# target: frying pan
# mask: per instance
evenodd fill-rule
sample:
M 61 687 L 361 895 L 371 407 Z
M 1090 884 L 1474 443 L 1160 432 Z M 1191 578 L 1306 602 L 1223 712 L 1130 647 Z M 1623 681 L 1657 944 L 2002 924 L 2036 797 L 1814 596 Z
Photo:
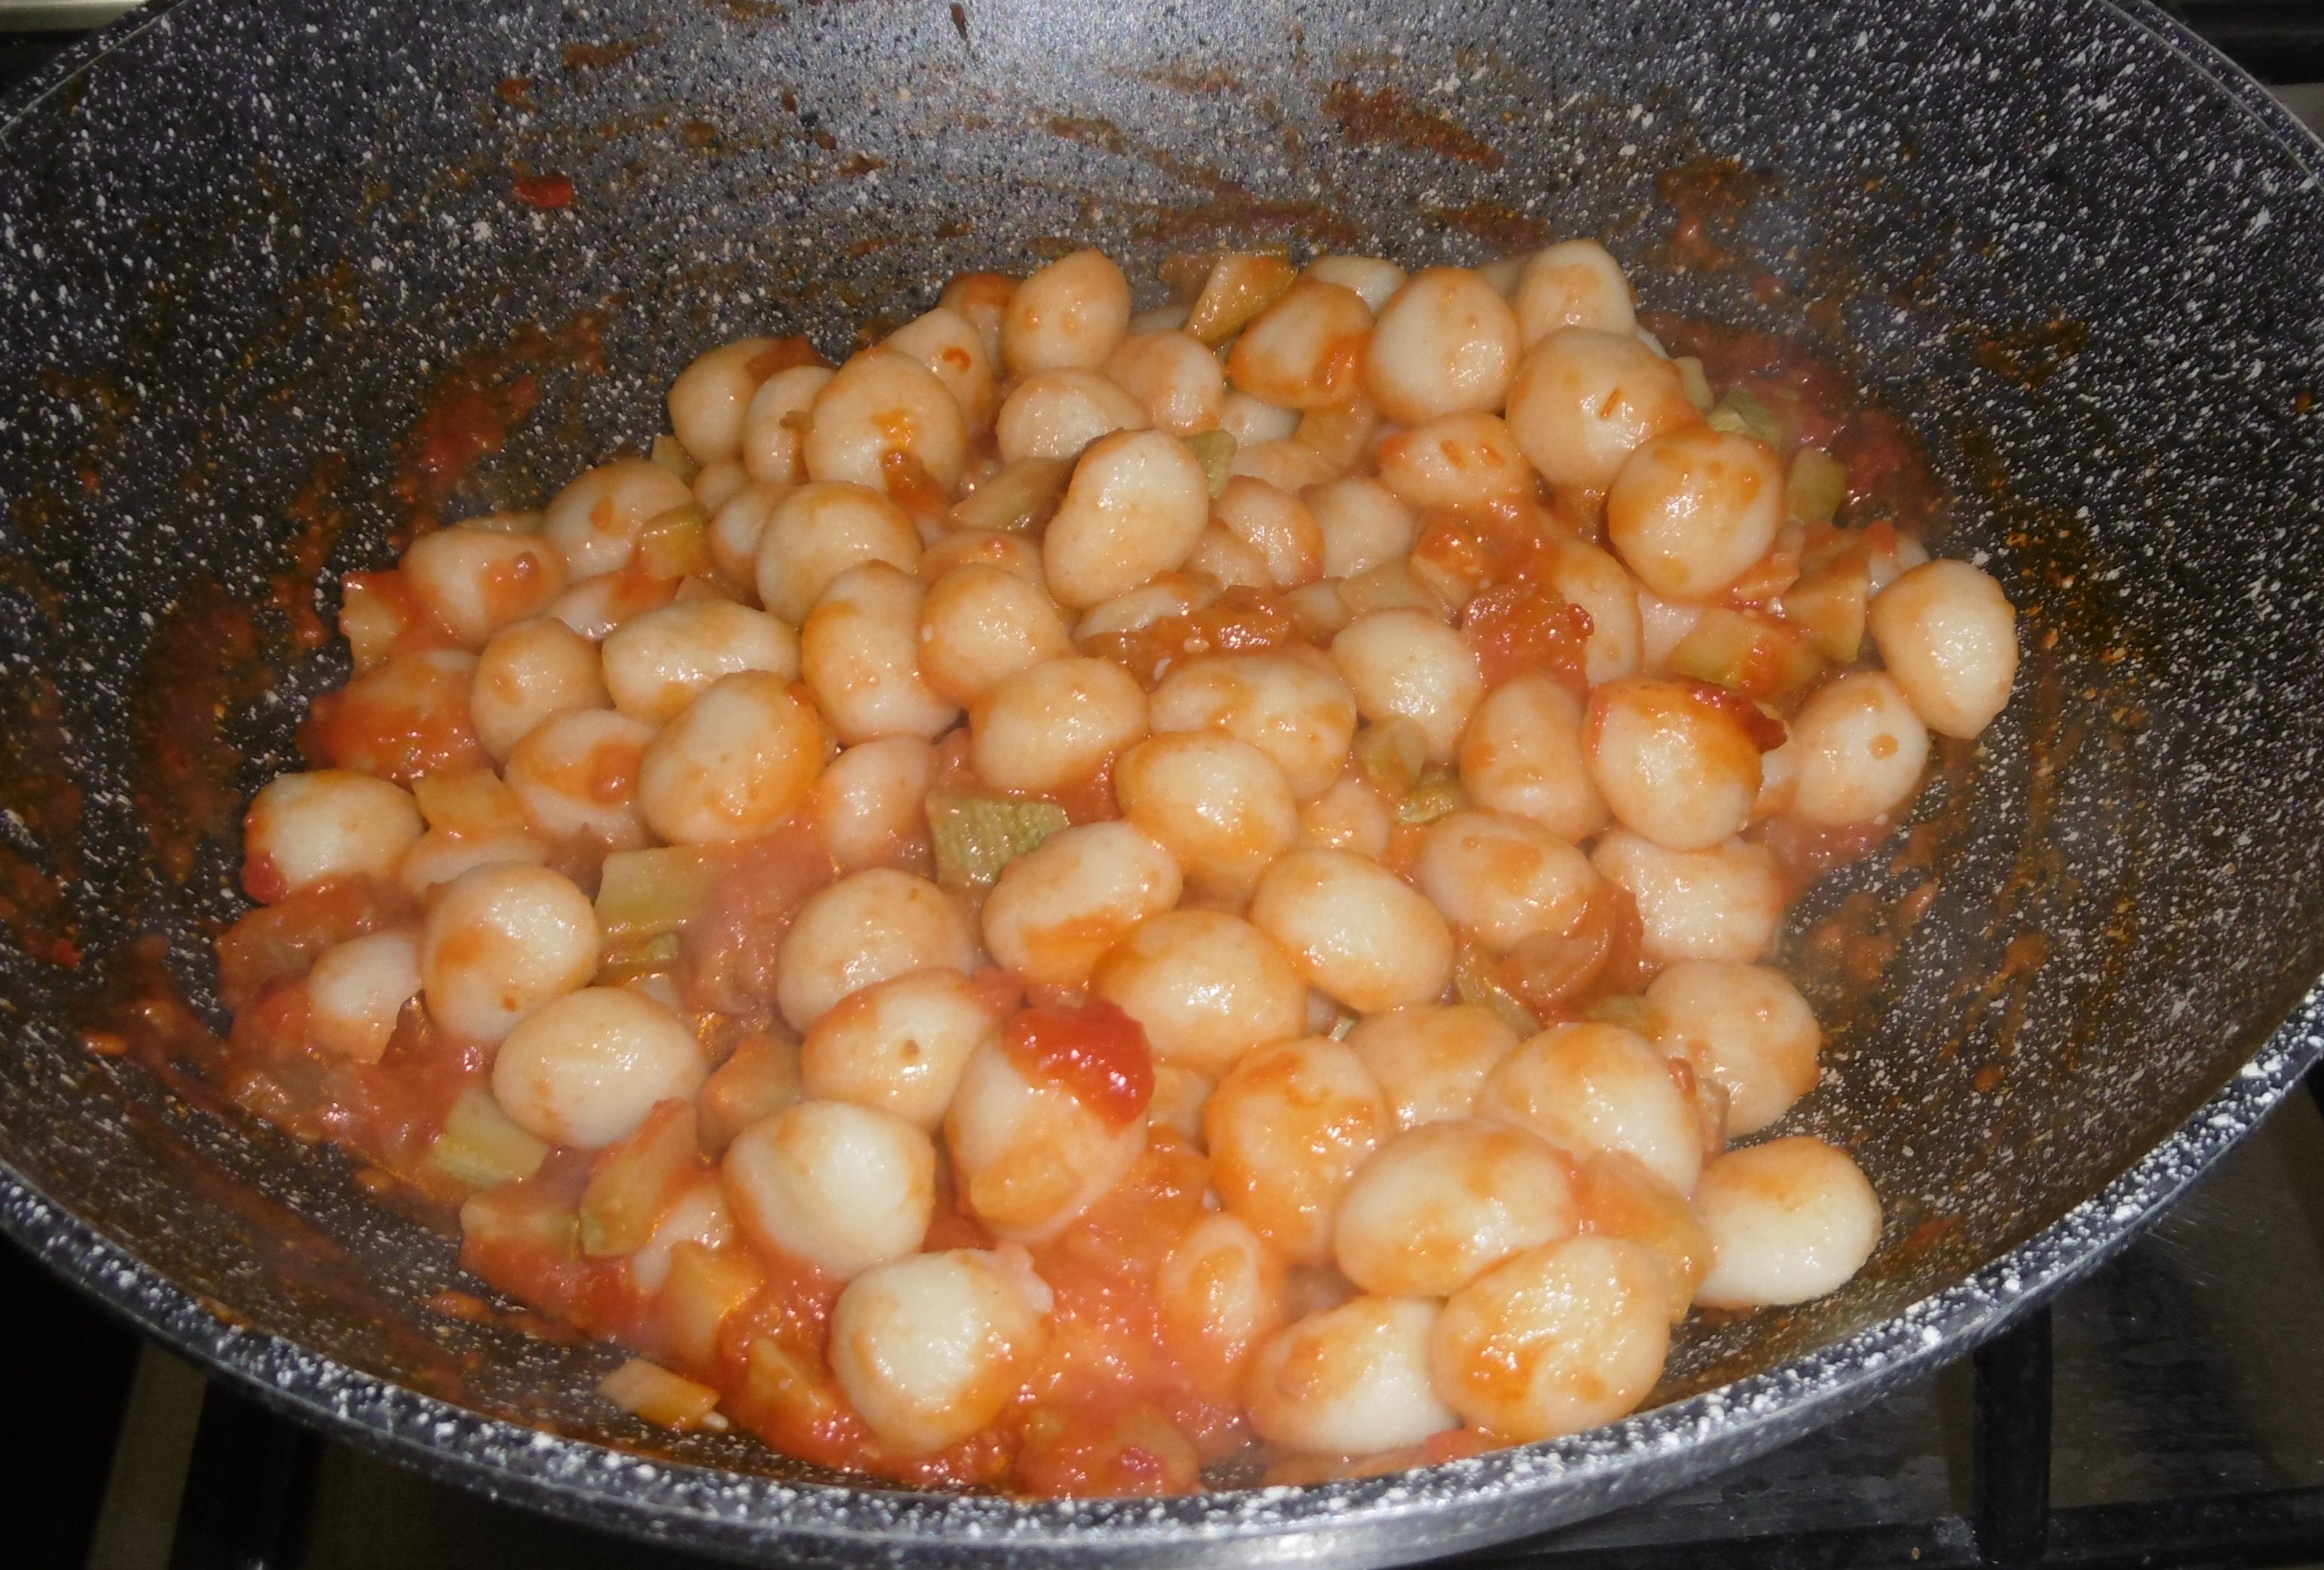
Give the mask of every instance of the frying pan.
M 1961 1352 L 2117 1246 L 2255 1122 L 2318 1055 L 2324 1016 L 2324 663 L 2316 659 L 2324 464 L 2324 151 L 2222 59 L 2135 0 L 1630 4 L 1247 0 L 1173 8 L 1037 0 L 605 0 L 585 10 L 186 3 L 136 13 L 0 109 L 0 1224 L 143 1329 L 298 1418 L 447 1478 L 600 1525 L 742 1558 L 935 1564 L 1014 1552 L 1148 1563 L 1388 1563 L 1544 1528 L 1678 1485 L 1791 1437 Z M 838 355 L 863 319 L 902 320 L 950 273 L 1105 245 L 1154 298 L 1169 256 L 1240 243 L 1472 261 L 1575 233 L 1606 236 L 1655 309 L 1766 328 L 1812 344 L 1915 425 L 1954 497 L 1941 550 L 1989 562 L 2022 609 L 2026 660 L 2016 703 L 1978 746 L 1950 753 L 1899 844 L 1826 880 L 1795 914 L 1784 949 L 1831 1034 L 1827 1080 L 1792 1119 L 1852 1149 L 1888 1207 L 1882 1249 L 1858 1281 L 1819 1303 L 1688 1329 L 1651 1409 L 1600 1432 L 1384 1479 L 1174 1501 L 1036 1505 L 884 1491 L 814 1473 L 737 1436 L 673 1438 L 624 1418 L 589 1392 L 613 1355 L 456 1313 L 454 1243 L 334 1157 L 207 1106 L 194 1081 L 89 1048 L 173 1019 L 220 1028 L 207 941 L 233 913 L 240 806 L 283 766 L 305 702 L 347 668 L 329 627 L 342 573 L 383 566 L 416 522 L 537 501 L 581 465 L 659 429 L 659 391 L 701 346 L 753 330 L 805 331 Z

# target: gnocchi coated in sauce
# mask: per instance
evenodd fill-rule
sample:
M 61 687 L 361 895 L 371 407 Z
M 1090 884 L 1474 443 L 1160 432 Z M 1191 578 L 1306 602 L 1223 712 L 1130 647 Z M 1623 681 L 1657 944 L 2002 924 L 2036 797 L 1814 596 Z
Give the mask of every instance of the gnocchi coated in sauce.
M 1031 273 L 955 278 L 934 310 L 836 366 L 795 337 L 715 346 L 676 380 L 653 454 L 586 470 L 541 508 L 445 528 L 347 588 L 355 678 L 309 720 L 310 770 L 268 784 L 248 813 L 244 889 L 260 905 L 222 940 L 238 1100 L 459 1208 L 465 1266 L 491 1288 L 633 1351 L 604 1393 L 672 1427 L 742 1426 L 807 1462 L 914 1482 L 1044 1495 L 1185 1492 L 1222 1476 L 1296 1481 L 1421 1464 L 1602 1425 L 1645 1399 L 1689 1310 L 1794 1304 L 1841 1287 L 1878 1244 L 1881 1202 L 1847 1152 L 1783 1122 L 1819 1076 L 1815 1014 L 1770 958 L 1785 904 L 1820 864 L 1798 846 L 1869 845 L 1912 805 L 1937 742 L 1976 736 L 2006 704 L 2017 667 L 2015 611 L 1988 573 L 1928 556 L 1851 471 L 1838 411 L 1762 381 L 1722 392 L 1644 332 L 1615 259 L 1580 239 L 1490 270 L 1225 254 L 1187 305 L 1139 317 L 1123 272 L 1088 250 Z

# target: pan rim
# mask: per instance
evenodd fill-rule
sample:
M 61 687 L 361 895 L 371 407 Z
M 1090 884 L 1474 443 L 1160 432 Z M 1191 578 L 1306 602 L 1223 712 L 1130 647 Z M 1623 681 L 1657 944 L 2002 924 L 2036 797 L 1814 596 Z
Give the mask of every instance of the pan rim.
M 700 1548 L 732 1557 L 757 1556 L 813 1538 L 834 1549 L 885 1545 L 959 1553 L 1085 1551 L 1091 1538 L 1180 1550 L 1234 1542 L 1246 1558 L 1268 1538 L 1306 1562 L 1320 1556 L 1288 1539 L 1324 1530 L 1341 1539 L 1319 1557 L 1354 1565 L 1452 1550 L 1559 1525 L 1661 1492 L 1682 1479 L 1640 1463 L 1683 1448 L 1692 1476 L 1730 1466 L 1844 1414 L 1987 1340 L 2121 1251 L 2289 1094 L 2324 1054 L 2324 984 L 2310 989 L 2228 1081 L 2113 1181 L 1977 1272 L 1867 1329 L 1762 1373 L 1583 1435 L 1379 1478 L 1165 1501 L 1019 1501 L 994 1497 L 804 1484 L 669 1463 L 479 1416 L 261 1332 L 235 1329 L 128 1250 L 53 1201 L 0 1159 L 0 1230 L 120 1316 L 281 1413 L 438 1477 L 643 1538 L 686 1532 Z M 2149 0 L 2098 0 L 2227 96 L 2311 176 L 2324 167 L 2324 142 L 2229 60 Z M 76 44 L 0 100 L 0 143 L 71 77 L 164 20 L 182 0 L 153 0 Z M 1390 1520 L 1432 1518 L 1449 1502 L 1498 1507 L 1498 1513 L 1421 1543 L 1357 1537 Z

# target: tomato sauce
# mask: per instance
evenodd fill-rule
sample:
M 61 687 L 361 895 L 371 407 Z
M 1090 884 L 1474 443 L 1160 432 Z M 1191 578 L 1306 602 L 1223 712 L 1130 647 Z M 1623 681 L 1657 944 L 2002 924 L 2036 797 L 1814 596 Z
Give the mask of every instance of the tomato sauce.
M 1579 698 L 1587 693 L 1586 651 L 1594 624 L 1589 613 L 1543 584 L 1514 580 L 1484 590 L 1471 600 L 1462 615 L 1461 629 L 1463 641 L 1474 654 L 1488 687 L 1497 687 L 1519 676 L 1539 671 L 1549 675 Z
M 1281 596 L 1268 590 L 1240 586 L 1227 588 L 1208 605 L 1159 618 L 1131 632 L 1100 633 L 1087 640 L 1087 653 L 1124 665 L 1149 691 L 1174 669 L 1212 654 L 1269 651 L 1286 646 L 1298 637 L 1296 621 Z
M 393 660 L 356 678 L 343 688 L 318 697 L 300 734 L 302 751 L 326 766 L 356 770 L 407 784 L 429 774 L 492 765 L 493 761 L 474 732 L 467 703 L 473 671 L 466 662 L 429 663 L 414 657 Z
M 1034 1265 L 1056 1295 L 1050 1349 L 1031 1380 L 1017 1421 L 1027 1445 L 1018 1481 L 1030 1492 L 1091 1494 L 1185 1492 L 1198 1485 L 1198 1467 L 1240 1449 L 1250 1438 L 1238 1411 L 1203 1398 L 1162 1334 L 1152 1279 L 1167 1248 L 1202 1213 L 1209 1161 L 1187 1145 L 1158 1137 L 1119 1186 L 1054 1239 L 1033 1249 Z
M 686 993 L 696 1007 L 747 1017 L 768 1012 L 777 993 L 777 955 L 800 905 L 835 877 L 837 871 L 809 823 L 797 817 L 774 834 L 747 846 L 714 887 L 703 909 L 681 931 L 681 952 L 687 963 Z
M 1100 1117 L 1110 1130 L 1125 1128 L 1146 1110 L 1154 1091 L 1153 1066 L 1145 1033 L 1138 1022 L 1111 1002 L 1097 999 L 1073 1010 L 1047 1006 L 1028 1009 L 1009 1020 L 1002 1039 L 1011 1059 L 1028 1081 L 1063 1089 Z

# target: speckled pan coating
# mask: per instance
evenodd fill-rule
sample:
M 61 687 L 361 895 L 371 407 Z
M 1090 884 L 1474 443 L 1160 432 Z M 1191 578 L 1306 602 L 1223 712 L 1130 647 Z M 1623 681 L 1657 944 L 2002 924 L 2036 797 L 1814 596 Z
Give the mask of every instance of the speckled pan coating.
M 625 1530 L 743 1557 L 949 1562 L 1006 1547 L 1149 1561 L 1389 1563 L 1538 1529 L 1665 1490 L 1773 1445 L 1960 1351 L 2118 1244 L 2262 1116 L 2319 1053 L 2324 944 L 2324 684 L 2315 633 L 2324 506 L 2324 151 L 2220 60 L 2145 5 L 1607 4 L 1115 6 L 1011 1 L 337 8 L 189 1 L 132 18 L 0 110 L 0 734 L 21 734 L 51 672 L 83 810 L 48 844 L 9 816 L 0 837 L 44 865 L 76 857 L 81 978 L 0 945 L 0 1224 L 133 1319 L 307 1418 L 459 1482 Z M 739 1438 L 656 1443 L 588 1392 L 608 1359 L 432 1315 L 420 1305 L 456 1276 L 448 1242 L 368 1202 L 337 1160 L 176 1105 L 148 1076 L 88 1059 L 65 1023 L 76 993 L 137 928 L 173 933 L 180 972 L 207 999 L 200 923 L 234 909 L 230 831 L 170 877 L 149 854 L 129 697 L 157 614 L 205 574 L 249 596 L 282 568 L 301 512 L 338 522 L 321 579 L 388 560 L 399 453 L 430 387 L 539 324 L 553 346 L 602 317 L 603 369 L 536 352 L 537 412 L 450 497 L 447 511 L 536 501 L 589 454 L 650 436 L 660 387 L 704 344 L 760 328 L 806 331 L 839 352 L 866 313 L 900 320 L 945 273 L 1100 243 L 1152 270 L 1167 253 L 1255 239 L 1460 260 L 1574 232 L 1606 234 L 1648 300 L 1853 345 L 1853 368 L 1922 427 L 1960 497 L 1946 549 L 1989 561 L 2029 614 L 2025 688 L 1976 760 L 1923 802 L 1923 865 L 1864 863 L 1810 898 L 1789 947 L 1833 1034 L 1827 1081 L 1792 1120 L 1854 1148 L 1891 1211 L 1874 1268 L 1833 1299 L 1685 1337 L 1659 1408 L 1591 1436 L 1372 1482 L 1173 1501 L 1035 1506 L 835 1487 Z M 1748 265 L 1681 273 L 1655 176 L 1711 155 L 1769 177 L 1725 244 Z M 330 649 L 291 662 L 276 691 L 223 716 L 246 792 L 283 764 L 303 699 L 345 670 Z M 514 175 L 570 173 L 579 199 L 552 213 L 512 203 Z M 1934 873 L 1929 917 L 1899 937 L 1877 914 Z M 1893 959 L 1868 992 L 1838 980 L 1893 938 Z

